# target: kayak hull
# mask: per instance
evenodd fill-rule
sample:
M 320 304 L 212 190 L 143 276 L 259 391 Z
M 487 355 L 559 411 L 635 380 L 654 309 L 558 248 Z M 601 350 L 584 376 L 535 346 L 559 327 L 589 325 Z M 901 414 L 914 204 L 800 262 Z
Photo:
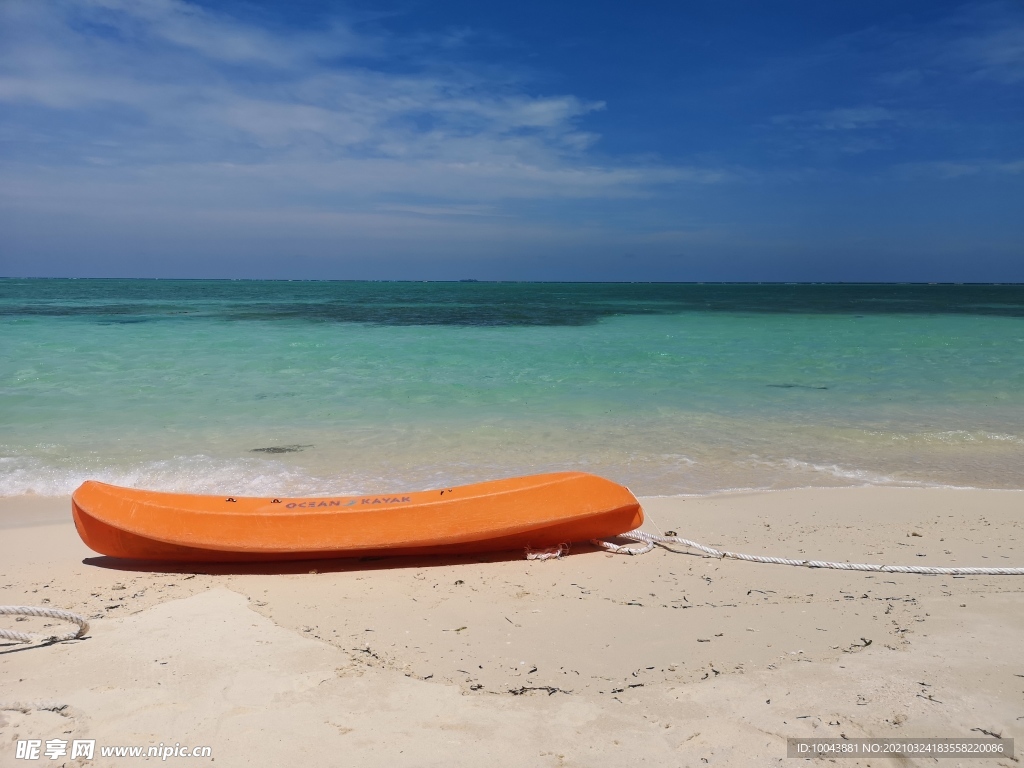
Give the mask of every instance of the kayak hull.
M 86 545 L 98 553 L 116 558 L 178 562 L 248 562 L 398 555 L 457 554 L 557 546 L 561 543 L 613 536 L 641 526 L 644 517 L 639 503 L 626 487 L 587 473 L 553 473 L 401 494 L 272 499 L 163 493 L 118 487 L 88 480 L 72 496 L 72 511 L 77 531 Z

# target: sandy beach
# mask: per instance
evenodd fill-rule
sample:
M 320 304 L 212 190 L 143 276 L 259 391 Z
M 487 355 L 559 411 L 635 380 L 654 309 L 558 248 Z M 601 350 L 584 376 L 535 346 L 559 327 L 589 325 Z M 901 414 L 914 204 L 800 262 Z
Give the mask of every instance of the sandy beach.
M 142 571 L 90 553 L 74 533 L 67 499 L 19 497 L 0 500 L 0 604 L 47 605 L 87 614 L 93 626 L 85 639 L 43 647 L 0 643 L 0 701 L 59 701 L 66 710 L 0 712 L 0 766 L 31 764 L 15 758 L 15 742 L 26 739 L 95 739 L 99 745 L 203 744 L 217 765 L 451 766 L 786 765 L 786 737 L 1020 737 L 1024 723 L 1024 577 L 949 577 L 828 571 L 728 561 L 661 549 L 639 557 L 606 554 L 582 543 L 560 560 L 529 562 L 516 552 L 476 558 L 319 561 L 271 566 Z M 900 564 L 1024 566 L 1024 492 L 868 487 L 642 499 L 651 531 L 672 531 L 710 545 L 758 554 Z M 848 759 L 841 765 L 931 765 L 935 760 Z M 39 632 L 54 623 L 2 617 L 0 626 Z M 943 760 L 944 765 L 1014 765 L 1016 760 Z M 142 761 L 97 755 L 91 765 L 127 765 Z M 211 758 L 171 758 L 169 762 L 206 764 Z

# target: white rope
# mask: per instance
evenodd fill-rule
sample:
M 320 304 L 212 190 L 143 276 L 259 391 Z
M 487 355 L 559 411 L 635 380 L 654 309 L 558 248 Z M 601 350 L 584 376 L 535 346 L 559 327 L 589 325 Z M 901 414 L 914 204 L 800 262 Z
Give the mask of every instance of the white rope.
M 77 614 L 65 610 L 31 606 L 0 606 L 0 615 L 18 615 L 51 618 L 70 622 L 78 625 L 78 629 L 60 634 L 44 635 L 36 635 L 32 634 L 0 629 L 0 639 L 5 639 L 23 643 L 48 642 L 56 642 L 75 639 L 87 633 L 89 629 L 89 623 L 85 618 Z
M 655 548 L 655 542 L 649 542 L 641 547 L 631 547 L 627 545 L 619 545 L 595 539 L 591 542 L 611 552 L 617 554 L 638 555 L 645 554 Z M 628 534 L 622 534 L 623 537 L 628 537 Z
M 718 550 L 684 538 L 675 536 L 662 536 L 637 530 L 618 535 L 619 537 L 645 543 L 644 547 L 631 547 L 594 539 L 592 543 L 610 552 L 633 555 L 643 554 L 652 550 L 656 544 L 679 544 L 699 551 L 716 558 L 728 558 L 752 562 L 818 568 L 893 573 L 903 573 L 945 575 L 1024 575 L 1024 568 L 948 567 L 892 565 L 849 563 L 783 558 L 744 554 Z

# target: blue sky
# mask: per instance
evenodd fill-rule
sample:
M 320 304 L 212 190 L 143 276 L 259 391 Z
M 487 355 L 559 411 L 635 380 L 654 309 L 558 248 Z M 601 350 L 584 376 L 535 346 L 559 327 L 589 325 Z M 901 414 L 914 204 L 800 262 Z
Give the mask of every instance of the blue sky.
M 802 2 L 494 3 L 411 0 L 363 2 L 187 2 L 183 0 L 4 0 L 0 5 L 0 274 L 25 276 L 250 277 L 409 279 L 1024 281 L 1024 6 L 1017 2 Z

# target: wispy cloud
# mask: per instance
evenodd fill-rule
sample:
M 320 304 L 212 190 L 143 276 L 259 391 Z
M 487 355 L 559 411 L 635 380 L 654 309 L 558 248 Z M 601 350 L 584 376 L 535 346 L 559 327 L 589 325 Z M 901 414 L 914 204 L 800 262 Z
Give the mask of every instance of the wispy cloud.
M 897 168 L 898 173 L 905 177 L 921 177 L 951 180 L 983 175 L 988 176 L 1013 175 L 1024 174 L 1024 160 L 999 162 L 988 160 L 954 161 L 939 161 L 901 164 Z
M 436 57 L 447 42 L 441 39 L 415 66 L 396 73 L 389 66 L 389 55 L 402 41 L 359 31 L 341 19 L 317 33 L 279 32 L 211 12 L 181 0 L 81 0 L 77 2 L 13 0 L 0 6 L 0 24 L 5 30 L 0 59 L 0 99 L 9 109 L 2 126 L 10 148 L 6 162 L 44 163 L 52 172 L 19 179 L 20 195 L 65 168 L 61 184 L 85 194 L 90 184 L 107 191 L 137 189 L 144 199 L 152 195 L 154 183 L 180 191 L 179 198 L 210 204 L 210 189 L 234 199 L 331 207 L 350 205 L 374 195 L 388 203 L 443 199 L 450 202 L 532 198 L 636 197 L 659 185 L 720 183 L 731 177 L 723 170 L 611 162 L 594 151 L 600 137 L 582 127 L 585 116 L 605 108 L 603 103 L 570 95 L 538 95 L 510 76 L 489 76 L 441 63 Z
M 960 71 L 971 78 L 992 80 L 1006 84 L 1013 84 L 1024 81 L 1024 8 L 1019 3 L 990 2 L 970 5 L 951 18 L 945 26 L 952 39 L 950 45 L 937 56 L 938 60 L 952 69 Z
M 782 133 L 778 136 L 790 150 L 813 151 L 819 157 L 830 154 L 847 155 L 856 155 L 877 150 L 888 149 L 893 145 L 893 137 L 901 123 L 900 116 L 889 108 L 875 105 L 861 105 L 853 107 L 842 107 L 824 110 L 814 110 L 773 116 L 770 121 L 771 126 Z
M 849 108 L 840 108 L 828 110 L 816 110 L 795 114 L 779 115 L 772 118 L 773 124 L 793 126 L 811 130 L 828 131 L 852 131 L 867 128 L 872 128 L 882 124 L 896 121 L 897 117 L 891 110 L 878 106 L 860 106 Z
M 953 170 L 956 166 L 973 167 L 978 163 L 964 160 L 960 143 L 980 125 L 986 125 L 992 157 L 977 168 L 994 169 L 1002 152 L 999 133 L 1013 125 L 1013 110 L 999 108 L 1020 99 L 1019 86 L 1024 80 L 1024 8 L 1019 3 L 996 1 L 962 3 L 946 14 L 901 15 L 888 24 L 874 25 L 832 38 L 807 51 L 792 54 L 772 76 L 817 81 L 821 72 L 834 87 L 818 93 L 819 108 L 781 113 L 769 118 L 770 136 L 787 156 L 804 150 L 812 152 L 819 163 L 876 150 L 887 150 L 893 166 L 905 164 L 907 158 L 932 153 L 936 169 L 947 163 L 950 178 L 969 174 Z M 851 92 L 860 95 L 860 103 L 850 103 Z
M 993 84 L 1012 86 L 1024 80 L 1024 5 L 1004 0 L 962 3 L 953 11 L 921 27 L 897 30 L 868 29 L 843 41 L 872 55 L 883 69 L 878 76 L 878 83 L 896 89 L 914 89 L 957 84 Z

